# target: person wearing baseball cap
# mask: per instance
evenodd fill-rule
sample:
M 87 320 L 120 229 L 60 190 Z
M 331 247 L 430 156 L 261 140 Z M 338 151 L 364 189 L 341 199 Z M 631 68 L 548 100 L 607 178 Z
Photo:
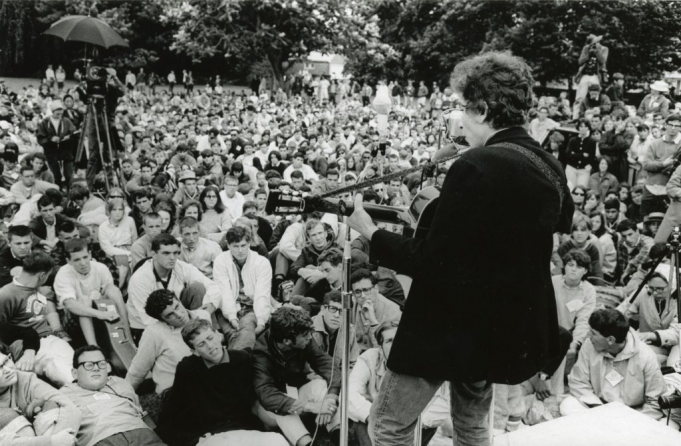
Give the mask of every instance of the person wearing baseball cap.
M 51 115 L 42 120 L 38 126 L 36 134 L 38 142 L 43 148 L 50 169 L 54 175 L 56 184 L 60 186 L 69 186 L 74 170 L 74 163 L 77 139 L 74 135 L 76 131 L 75 127 L 69 119 L 64 117 L 64 106 L 61 100 L 55 100 L 50 103 Z

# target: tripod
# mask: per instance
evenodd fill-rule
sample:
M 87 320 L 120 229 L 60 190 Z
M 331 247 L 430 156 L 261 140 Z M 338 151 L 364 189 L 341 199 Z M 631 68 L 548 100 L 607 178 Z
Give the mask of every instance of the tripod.
M 681 230 L 677 225 L 673 230 L 669 240 L 666 246 L 669 251 L 670 261 L 670 268 L 668 281 L 670 288 L 675 277 L 676 287 L 676 292 L 677 314 L 681 314 L 681 290 L 679 286 L 681 278 Z M 643 288 L 647 284 L 651 277 L 655 274 L 657 266 L 664 260 L 665 255 L 662 255 L 653 263 L 648 272 L 635 291 L 628 300 L 624 300 L 618 307 L 619 312 L 625 313 L 629 307 L 637 298 Z
M 120 173 L 120 167 L 116 157 L 114 156 L 113 139 L 110 130 L 109 121 L 106 110 L 107 106 L 105 97 L 103 95 L 91 94 L 88 99 L 86 111 L 83 121 L 83 125 L 77 149 L 76 158 L 77 163 L 81 160 L 83 155 L 85 138 L 87 133 L 89 123 L 92 122 L 95 138 L 88 138 L 88 146 L 89 150 L 88 163 L 88 183 L 94 183 L 94 177 L 99 170 L 96 168 L 97 159 L 93 160 L 92 157 L 97 153 L 101 168 L 104 173 L 107 193 L 113 187 L 118 187 L 122 183 Z M 108 177 L 111 173 L 111 179 Z

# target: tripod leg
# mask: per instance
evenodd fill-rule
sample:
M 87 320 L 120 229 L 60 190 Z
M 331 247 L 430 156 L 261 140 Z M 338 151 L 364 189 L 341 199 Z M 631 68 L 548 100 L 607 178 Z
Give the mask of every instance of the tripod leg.
M 106 187 L 107 191 L 110 190 L 110 186 L 108 177 L 108 173 L 106 172 L 102 149 L 101 148 L 101 139 L 99 127 L 98 122 L 97 110 L 95 106 L 94 124 L 97 138 L 96 145 L 100 158 L 102 164 L 102 168 L 104 172 Z
M 108 148 L 110 164 L 112 170 L 113 176 L 114 187 L 118 187 L 121 183 L 118 173 L 116 164 L 116 159 L 114 155 L 114 150 L 112 146 L 112 141 L 109 124 L 108 117 L 106 110 L 106 105 L 105 103 L 103 108 L 104 126 L 104 132 L 106 136 Z

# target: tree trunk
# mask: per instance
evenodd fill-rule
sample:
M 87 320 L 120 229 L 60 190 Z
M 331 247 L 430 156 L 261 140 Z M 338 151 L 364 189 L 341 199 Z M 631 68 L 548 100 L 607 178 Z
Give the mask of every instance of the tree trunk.
M 282 87 L 283 89 L 283 83 L 284 71 L 282 67 L 282 60 L 281 56 L 278 57 L 272 54 L 268 54 L 268 58 L 273 76 L 272 87 L 272 91 L 273 93 L 277 91 L 277 88 Z

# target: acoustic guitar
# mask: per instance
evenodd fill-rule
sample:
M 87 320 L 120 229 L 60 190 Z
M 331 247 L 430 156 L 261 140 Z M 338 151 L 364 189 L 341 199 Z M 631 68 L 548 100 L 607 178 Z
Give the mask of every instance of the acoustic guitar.
M 408 208 L 400 208 L 382 205 L 363 203 L 364 210 L 376 221 L 380 222 L 402 225 L 404 235 L 415 238 L 424 238 L 429 231 L 439 199 L 440 192 L 438 188 L 431 186 L 423 189 L 415 196 Z M 308 213 L 317 211 L 345 216 L 351 215 L 354 210 L 354 203 L 345 201 L 341 199 L 329 198 L 323 199 L 317 196 L 308 195 L 294 191 L 283 190 L 270 190 L 265 208 L 266 213 L 279 215 Z

